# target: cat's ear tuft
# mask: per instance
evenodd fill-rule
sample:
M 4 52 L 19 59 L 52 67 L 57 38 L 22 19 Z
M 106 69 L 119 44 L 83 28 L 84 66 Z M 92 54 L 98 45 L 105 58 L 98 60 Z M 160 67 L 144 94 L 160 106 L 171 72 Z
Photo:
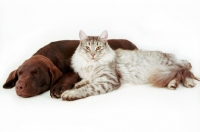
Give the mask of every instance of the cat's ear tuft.
M 85 31 L 84 33 L 81 29 L 79 33 L 80 40 L 84 40 L 88 38 L 88 37 L 85 33 Z
M 104 30 L 100 36 L 99 36 L 102 40 L 107 41 L 108 35 L 108 33 L 105 29 L 105 32 Z

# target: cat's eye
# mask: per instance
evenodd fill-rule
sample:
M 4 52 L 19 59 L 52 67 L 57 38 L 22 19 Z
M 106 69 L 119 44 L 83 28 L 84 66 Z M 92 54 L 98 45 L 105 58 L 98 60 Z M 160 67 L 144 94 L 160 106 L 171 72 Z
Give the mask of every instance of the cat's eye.
M 90 47 L 89 46 L 84 47 L 87 48 L 85 49 L 89 51 L 90 49 Z
M 99 46 L 95 49 L 98 50 L 102 49 L 101 48 L 101 46 Z

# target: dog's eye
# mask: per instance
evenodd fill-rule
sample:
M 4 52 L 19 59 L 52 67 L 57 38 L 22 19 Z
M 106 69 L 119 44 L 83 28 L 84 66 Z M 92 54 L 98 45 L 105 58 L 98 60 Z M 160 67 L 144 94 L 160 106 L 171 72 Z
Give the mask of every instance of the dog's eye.
M 19 73 L 18 71 L 18 76 L 22 74 L 21 70 Z
M 38 74 L 38 71 L 36 70 L 34 70 L 30 72 L 32 73 L 30 74 L 34 75 Z

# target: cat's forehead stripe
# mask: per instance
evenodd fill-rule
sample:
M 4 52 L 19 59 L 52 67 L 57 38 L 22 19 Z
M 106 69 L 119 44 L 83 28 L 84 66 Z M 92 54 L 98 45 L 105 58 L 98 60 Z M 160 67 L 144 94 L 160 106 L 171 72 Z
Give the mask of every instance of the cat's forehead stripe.
M 97 43 L 98 46 L 98 37 L 96 36 L 88 36 L 88 38 L 90 42 L 88 43 L 89 45 L 92 44 Z

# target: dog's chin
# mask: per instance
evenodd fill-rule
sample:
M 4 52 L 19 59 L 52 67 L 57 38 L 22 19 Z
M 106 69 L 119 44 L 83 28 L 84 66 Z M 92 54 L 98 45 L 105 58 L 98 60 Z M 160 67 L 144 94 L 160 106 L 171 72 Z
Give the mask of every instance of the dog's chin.
M 34 96 L 38 94 L 28 94 L 16 92 L 18 96 L 25 98 L 33 97 Z
M 20 94 L 17 93 L 18 96 L 25 98 L 27 98 L 35 96 L 36 95 L 32 95 Z
M 23 90 L 25 91 L 20 91 L 16 90 L 16 94 L 21 97 L 26 98 L 32 97 L 38 95 L 39 94 L 38 90 L 34 90 L 28 91 L 30 90 L 27 91 Z

